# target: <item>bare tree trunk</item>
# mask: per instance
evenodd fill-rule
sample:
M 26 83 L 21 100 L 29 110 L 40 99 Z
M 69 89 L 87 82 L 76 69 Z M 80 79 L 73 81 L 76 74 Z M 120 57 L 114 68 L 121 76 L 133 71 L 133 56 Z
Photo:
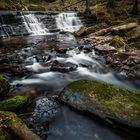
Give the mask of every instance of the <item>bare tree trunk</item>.
M 86 0 L 86 10 L 87 10 L 91 9 L 89 7 L 89 0 Z
M 133 0 L 133 5 L 132 14 L 138 15 L 139 13 L 139 0 Z
M 107 3 L 107 7 L 112 8 L 115 6 L 115 1 L 117 0 L 108 0 Z

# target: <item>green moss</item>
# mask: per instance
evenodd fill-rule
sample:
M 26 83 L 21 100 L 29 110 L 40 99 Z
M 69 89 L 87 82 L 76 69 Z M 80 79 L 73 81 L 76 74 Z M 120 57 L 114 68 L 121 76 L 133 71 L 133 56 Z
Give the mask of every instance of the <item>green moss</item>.
M 100 30 L 102 28 L 101 25 L 97 25 L 99 24 L 88 27 L 86 32 L 87 34 L 87 35 L 95 32 Z
M 122 37 L 121 37 L 117 35 L 115 36 L 114 36 L 111 42 L 111 46 L 112 45 L 119 48 L 124 46 L 125 44 L 125 43 Z
M 131 47 L 140 48 L 140 42 L 133 42 L 128 45 Z
M 0 102 L 0 110 L 5 110 L 10 111 L 15 110 L 21 107 L 26 103 L 27 103 L 27 97 L 23 96 L 16 96 L 11 98 Z
M 0 96 L 4 96 L 9 90 L 9 83 L 4 77 L 0 76 Z
M 23 123 L 21 119 L 17 117 L 17 115 L 15 113 L 6 111 L 0 111 L 0 115 L 2 115 L 9 118 L 9 121 L 7 121 L 6 125 L 10 127 L 16 127 L 14 128 L 20 127 Z
M 104 108 L 108 109 L 113 112 L 117 113 L 118 115 L 123 117 L 127 115 L 132 118 L 136 118 L 140 117 L 140 93 L 138 92 L 133 91 L 116 87 L 113 85 L 102 82 L 92 81 L 82 80 L 71 83 L 66 89 L 67 90 L 68 90 L 70 94 L 78 93 L 82 95 L 86 101 L 85 100 L 85 105 L 89 105 L 90 104 L 95 103 L 102 106 L 102 108 Z
M 84 26 L 82 26 L 78 31 L 74 33 L 75 36 L 80 37 L 86 35 L 86 30 L 88 29 Z
M 28 10 L 33 11 L 45 11 L 46 10 L 44 6 L 41 5 L 31 4 L 28 6 Z
M 82 26 L 78 31 L 73 34 L 78 37 L 79 37 L 83 36 L 88 35 L 97 31 L 101 29 L 102 27 L 102 25 L 98 24 L 96 25 L 95 25 L 88 27 Z
M 4 131 L 0 130 L 0 140 L 11 140 L 9 138 Z

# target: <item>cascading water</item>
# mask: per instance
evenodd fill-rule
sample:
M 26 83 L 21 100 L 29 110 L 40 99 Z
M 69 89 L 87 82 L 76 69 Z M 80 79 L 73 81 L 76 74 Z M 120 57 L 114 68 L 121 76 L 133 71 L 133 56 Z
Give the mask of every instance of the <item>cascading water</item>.
M 33 14 L 29 14 L 21 16 L 23 17 L 23 21 L 26 28 L 28 32 L 34 35 L 45 35 L 49 33 L 48 29 L 44 27 L 46 26 L 43 25 L 43 23 L 39 22 L 35 15 Z
M 69 32 L 74 32 L 80 29 L 81 25 L 82 27 L 83 20 L 81 21 L 77 13 L 73 12 L 61 13 L 56 13 L 52 15 L 46 12 L 45 14 L 32 13 L 18 12 L 13 12 L 9 13 L 3 12 L 4 13 L 0 13 L 0 37 L 20 36 L 33 35 L 47 35 L 51 33 L 52 32 L 64 31 Z
M 56 18 L 56 20 L 57 28 L 61 30 L 61 31 L 65 31 L 72 32 L 79 30 L 82 25 L 82 23 L 77 14 L 78 13 L 73 13 L 75 12 L 71 13 L 60 13 Z

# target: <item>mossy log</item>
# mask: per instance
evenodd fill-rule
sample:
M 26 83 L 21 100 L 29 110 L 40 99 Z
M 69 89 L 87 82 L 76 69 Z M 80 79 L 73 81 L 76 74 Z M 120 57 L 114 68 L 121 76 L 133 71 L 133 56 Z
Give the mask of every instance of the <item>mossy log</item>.
M 17 117 L 17 116 L 16 114 L 12 112 L 0 111 L 0 115 L 2 115 L 9 118 L 9 121 L 6 122 L 7 129 L 8 127 L 9 129 L 10 130 L 15 134 L 18 136 L 19 136 L 20 139 L 25 140 L 42 140 L 39 136 L 34 133 L 27 127 L 25 123 L 23 123 L 21 119 Z

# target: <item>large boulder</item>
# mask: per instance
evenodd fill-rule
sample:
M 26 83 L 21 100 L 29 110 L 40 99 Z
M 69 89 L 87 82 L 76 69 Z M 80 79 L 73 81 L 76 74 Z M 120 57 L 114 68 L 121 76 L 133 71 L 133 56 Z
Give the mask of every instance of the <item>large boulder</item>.
M 8 80 L 1 76 L 0 77 L 0 97 L 6 96 L 5 95 L 8 93 L 9 89 L 9 85 L 10 87 Z
M 14 97 L 13 97 L 9 99 L 2 101 L 0 101 L 0 110 L 11 111 L 18 109 L 27 103 L 28 98 L 24 96 L 16 96 Z
M 84 112 L 88 112 L 94 116 L 95 115 L 101 119 L 105 120 L 103 121 L 111 122 L 111 124 L 116 124 L 115 122 L 122 124 L 122 128 L 125 128 L 132 129 L 132 131 L 139 133 L 140 131 L 140 92 L 137 92 L 129 90 L 116 87 L 110 84 L 109 84 L 102 82 L 83 80 L 79 80 L 81 81 L 76 81 L 68 85 L 60 95 L 60 99 L 71 106 L 79 110 Z

